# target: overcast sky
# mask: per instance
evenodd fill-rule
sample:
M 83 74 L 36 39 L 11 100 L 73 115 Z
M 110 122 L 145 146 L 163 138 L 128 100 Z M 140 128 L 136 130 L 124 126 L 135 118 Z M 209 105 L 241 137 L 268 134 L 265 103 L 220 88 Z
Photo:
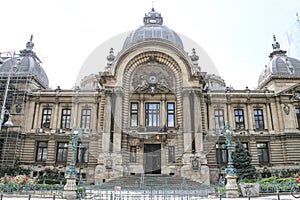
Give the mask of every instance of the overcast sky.
M 34 50 L 42 61 L 42 66 L 48 75 L 50 86 L 55 89 L 58 85 L 65 89 L 73 87 L 81 67 L 89 55 L 101 44 L 112 37 L 121 33 L 135 29 L 142 25 L 144 14 L 150 12 L 152 5 L 152 0 L 28 0 L 10 0 L 0 2 L 1 10 L 0 52 L 7 51 L 18 51 L 25 48 L 25 44 L 29 41 L 31 34 L 33 34 Z M 210 57 L 228 86 L 232 86 L 237 89 L 243 89 L 246 85 L 252 90 L 257 84 L 258 76 L 268 62 L 268 56 L 272 49 L 273 33 L 279 42 L 283 41 L 285 31 L 296 22 L 296 13 L 300 11 L 300 0 L 294 0 L 158 0 L 154 0 L 154 6 L 156 11 L 162 14 L 166 26 L 179 33 L 183 34 L 198 43 Z

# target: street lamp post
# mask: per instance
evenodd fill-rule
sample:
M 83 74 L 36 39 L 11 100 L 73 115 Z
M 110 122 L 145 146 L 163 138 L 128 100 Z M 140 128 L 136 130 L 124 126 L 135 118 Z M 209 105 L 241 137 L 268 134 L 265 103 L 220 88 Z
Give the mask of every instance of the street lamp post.
M 13 126 L 13 124 L 11 120 L 9 111 L 6 108 L 6 104 L 9 88 L 11 76 L 12 73 L 16 71 L 17 67 L 17 65 L 19 61 L 15 62 L 15 52 L 11 53 L 12 52 L 5 52 L 1 53 L 0 51 L 0 60 L 1 58 L 1 54 L 5 54 L 9 56 L 12 64 L 12 66 L 9 70 L 8 75 L 4 92 L 2 106 L 1 110 L 0 123 L 0 133 L 2 130 L 2 126 L 4 119 L 4 117 L 5 113 L 9 114 L 9 118 L 5 125 L 12 126 Z
M 232 198 L 239 197 L 238 187 L 236 181 L 237 177 L 236 174 L 236 170 L 233 165 L 233 161 L 231 155 L 231 148 L 233 147 L 232 142 L 232 140 L 231 140 L 234 135 L 234 132 L 232 128 L 229 124 L 230 123 L 226 122 L 224 127 L 222 131 L 223 136 L 226 138 L 226 143 L 228 154 L 228 164 L 226 170 L 225 169 L 226 174 L 226 178 L 227 182 L 225 187 L 226 191 L 226 197 L 228 198 Z
M 72 140 L 72 155 L 69 169 L 66 172 L 66 185 L 64 186 L 64 190 L 63 194 L 64 198 L 69 199 L 76 199 L 77 194 L 76 196 L 77 187 L 76 183 L 77 175 L 77 170 L 75 166 L 75 155 L 78 142 L 78 138 L 81 137 L 82 133 L 82 130 L 79 128 L 73 128 L 70 133 L 70 136 Z
M 228 122 L 226 122 L 224 127 L 222 131 L 223 135 L 226 139 L 226 145 L 228 153 L 228 164 L 226 170 L 225 169 L 226 174 L 232 175 L 236 175 L 236 170 L 233 165 L 233 162 L 231 154 L 231 147 L 233 147 L 231 138 L 234 136 L 234 133 L 231 126 L 230 126 Z

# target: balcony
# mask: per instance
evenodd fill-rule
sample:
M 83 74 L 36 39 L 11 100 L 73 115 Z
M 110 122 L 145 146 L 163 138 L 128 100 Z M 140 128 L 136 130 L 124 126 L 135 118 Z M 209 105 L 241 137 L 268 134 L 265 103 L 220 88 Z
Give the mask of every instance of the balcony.
M 177 136 L 177 130 L 175 129 L 170 129 L 165 126 L 159 127 L 141 127 L 143 126 L 136 128 L 128 128 L 126 131 L 129 135 L 140 138 L 149 138 L 154 136 L 167 136 L 168 139 L 169 138 L 175 138 L 173 137 Z

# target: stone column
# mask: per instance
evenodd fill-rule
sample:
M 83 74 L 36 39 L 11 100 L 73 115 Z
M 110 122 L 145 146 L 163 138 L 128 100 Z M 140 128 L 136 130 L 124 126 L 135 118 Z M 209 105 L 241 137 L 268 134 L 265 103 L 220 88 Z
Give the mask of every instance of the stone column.
M 266 109 L 266 116 L 267 114 L 266 118 L 267 122 L 267 126 L 265 128 L 269 130 L 269 131 L 272 130 L 273 130 L 271 118 L 270 109 L 270 104 L 268 99 L 267 98 Z
M 40 120 L 40 114 L 41 116 L 40 109 L 40 103 L 38 100 L 36 103 L 36 112 L 34 122 L 35 120 L 34 124 L 34 128 L 40 128 L 41 127 L 40 124 L 41 123 Z
M 247 113 L 248 125 L 249 133 L 255 132 L 253 130 L 254 127 L 253 126 L 253 115 L 250 103 L 248 101 L 247 103 Z
M 209 96 L 206 103 L 207 107 L 207 111 L 205 111 L 209 114 L 207 115 L 210 116 L 207 120 L 208 124 L 207 122 L 207 131 L 208 129 L 209 133 L 213 132 L 214 133 L 216 132 L 215 127 L 215 122 L 214 118 L 215 116 L 213 107 L 212 109 L 212 104 Z M 208 126 L 209 123 L 210 126 Z
M 113 150 L 115 153 L 119 153 L 121 151 L 121 147 L 122 133 L 121 135 L 122 127 L 122 91 L 120 90 L 118 90 L 115 92 L 116 96 L 115 104 L 114 117 L 114 136 L 113 142 L 114 140 L 113 146 Z
M 140 108 L 139 110 L 141 111 L 138 111 L 138 119 L 139 121 L 138 126 L 145 126 L 145 118 L 144 120 L 145 112 L 145 108 L 144 97 L 145 96 L 141 95 L 140 104 Z
M 195 134 L 195 149 L 196 153 L 199 153 L 203 151 L 202 131 L 202 126 L 201 128 L 202 123 L 201 106 L 200 99 L 201 94 L 200 91 L 194 91 L 193 95 L 194 97 L 194 115 L 195 121 L 194 119 L 195 127 L 194 126 Z
M 162 127 L 164 125 L 168 126 L 167 125 L 167 112 L 166 105 L 167 107 L 166 102 L 166 100 L 165 95 L 162 95 L 161 100 L 161 106 L 160 110 L 161 109 L 160 113 L 163 115 L 161 115 L 160 126 Z
M 59 103 L 57 98 L 56 101 L 56 102 L 53 114 L 53 124 L 52 129 L 55 129 L 59 127 L 60 125 L 58 121 L 59 117 Z
M 274 123 L 276 124 L 278 128 L 277 131 L 283 131 L 284 129 L 284 120 L 283 118 L 285 114 L 283 113 L 282 106 L 280 102 L 280 101 L 279 97 L 275 97 L 276 99 L 275 105 L 277 110 L 278 111 L 273 113 L 277 113 L 278 118 L 277 119 L 279 120 Z
M 70 128 L 71 127 L 79 127 L 80 125 L 81 124 L 77 124 L 78 119 L 78 115 L 79 111 L 78 110 L 79 102 L 77 94 L 78 91 L 77 90 L 75 95 L 74 93 L 75 97 L 73 99 L 73 106 L 74 108 L 72 110 L 72 115 L 71 115 L 73 120 L 71 120 Z
M 111 119 L 111 91 L 107 90 L 106 92 L 105 90 L 106 102 L 104 110 L 104 123 L 102 139 L 102 152 L 104 153 L 108 153 L 109 151 L 110 141 L 110 137 Z
M 227 121 L 231 123 L 234 123 L 235 125 L 235 122 L 232 117 L 232 114 L 230 102 L 227 102 L 227 117 L 228 115 L 227 119 L 228 117 Z
M 189 90 L 184 90 L 183 93 L 183 127 L 184 145 L 184 152 L 189 153 L 191 153 L 192 149 L 192 143 L 191 126 L 191 120 L 189 96 L 190 92 Z

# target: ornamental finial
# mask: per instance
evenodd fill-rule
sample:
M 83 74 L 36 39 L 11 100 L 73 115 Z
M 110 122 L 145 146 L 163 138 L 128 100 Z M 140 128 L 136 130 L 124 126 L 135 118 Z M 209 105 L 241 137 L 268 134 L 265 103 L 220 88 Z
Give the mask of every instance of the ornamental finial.
M 272 44 L 273 50 L 280 50 L 280 44 L 276 41 L 276 37 L 274 33 L 273 37 L 274 43 Z
M 30 40 L 30 41 L 26 43 L 26 49 L 28 50 L 32 50 L 34 45 L 33 41 L 32 43 L 33 37 L 33 36 L 31 33 Z
M 154 0 L 152 0 L 152 11 L 154 11 Z
M 277 42 L 275 34 L 274 33 L 273 38 L 274 41 L 272 45 L 273 50 L 274 51 L 270 53 L 269 58 L 273 58 L 274 55 L 285 55 L 286 53 L 286 51 L 280 49 L 280 45 L 279 42 Z
M 115 58 L 114 54 L 114 50 L 115 49 L 111 48 L 110 49 L 108 57 L 107 55 L 108 65 L 111 65 L 113 62 Z

